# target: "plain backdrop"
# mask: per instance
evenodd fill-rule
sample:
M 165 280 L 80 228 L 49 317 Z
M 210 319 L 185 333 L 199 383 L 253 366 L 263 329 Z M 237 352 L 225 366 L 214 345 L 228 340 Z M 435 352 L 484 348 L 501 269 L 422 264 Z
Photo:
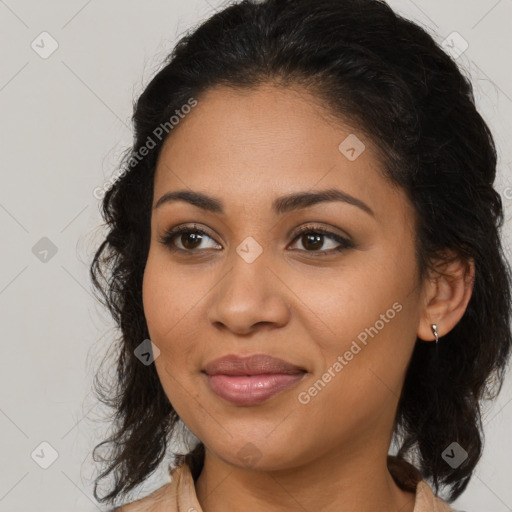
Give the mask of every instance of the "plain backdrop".
M 0 81 L 1 157 L 0 226 L 1 231 L 0 314 L 2 337 L 0 387 L 0 512 L 57 512 L 106 510 L 92 497 L 92 481 L 98 469 L 90 457 L 93 447 L 104 439 L 109 426 L 101 421 L 102 411 L 91 391 L 92 380 L 105 351 L 116 334 L 111 320 L 93 298 L 88 271 L 93 252 L 102 237 L 99 203 L 92 192 L 114 174 L 121 152 L 132 143 L 131 120 L 132 104 L 180 36 L 223 5 L 219 0 L 71 0 L 65 1 L 0 0 Z M 473 80 L 478 107 L 494 133 L 499 152 L 499 175 L 496 186 L 501 191 L 507 217 L 503 233 L 506 246 L 511 247 L 512 162 L 510 138 L 512 134 L 512 0 L 391 0 L 391 7 L 425 27 L 439 43 L 456 31 L 469 45 L 456 61 Z M 484 456 L 465 494 L 453 506 L 467 512 L 512 512 L 511 462 L 512 458 L 512 380 L 509 375 L 499 399 L 484 411 L 486 441 Z M 141 496 L 169 481 L 164 466 L 137 491 Z

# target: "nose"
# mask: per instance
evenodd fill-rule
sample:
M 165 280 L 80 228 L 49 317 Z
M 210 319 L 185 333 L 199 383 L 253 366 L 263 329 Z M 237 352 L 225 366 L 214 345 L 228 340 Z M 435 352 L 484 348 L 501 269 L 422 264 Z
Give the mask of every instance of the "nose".
M 243 250 L 240 254 L 236 253 L 232 259 L 232 265 L 215 288 L 209 299 L 208 318 L 212 325 L 219 329 L 225 329 L 240 335 L 247 335 L 263 325 L 268 328 L 285 326 L 289 320 L 291 311 L 287 301 L 287 295 L 291 292 L 272 267 L 264 251 L 255 259 L 244 257 Z

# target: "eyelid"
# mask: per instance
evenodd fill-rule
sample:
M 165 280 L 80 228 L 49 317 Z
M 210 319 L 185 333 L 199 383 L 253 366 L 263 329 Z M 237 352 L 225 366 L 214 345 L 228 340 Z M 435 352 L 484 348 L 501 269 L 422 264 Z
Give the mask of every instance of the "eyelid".
M 213 240 L 218 244 L 218 243 L 213 235 L 207 228 L 201 227 L 196 223 L 193 223 L 193 225 L 185 224 L 172 227 L 166 230 L 163 236 L 160 236 L 158 239 L 161 244 L 171 247 L 171 240 L 183 233 L 192 232 L 197 232 L 203 234 L 207 236 Z M 191 253 L 200 251 L 192 251 L 188 250 L 190 251 L 185 251 Z M 174 250 L 179 251 L 179 248 L 173 248 Z
M 293 236 L 294 241 L 297 236 L 307 232 L 319 232 L 328 236 L 335 236 L 346 239 L 347 241 L 352 242 L 352 237 L 345 232 L 340 230 L 339 228 L 331 227 L 332 226 L 327 227 L 320 224 L 315 224 L 314 222 L 310 222 L 303 225 L 298 228 L 294 229 L 289 233 L 289 237 Z

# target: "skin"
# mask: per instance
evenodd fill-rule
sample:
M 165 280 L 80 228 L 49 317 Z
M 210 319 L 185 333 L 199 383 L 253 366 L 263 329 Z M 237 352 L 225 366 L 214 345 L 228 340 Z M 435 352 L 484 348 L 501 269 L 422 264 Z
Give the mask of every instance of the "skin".
M 420 284 L 414 252 L 415 212 L 404 191 L 388 183 L 379 173 L 378 147 L 346 122 L 335 122 L 306 91 L 269 84 L 246 91 L 219 87 L 208 90 L 167 139 L 160 154 L 155 176 L 153 206 L 164 193 L 183 189 L 203 192 L 224 202 L 224 214 L 208 212 L 181 200 L 164 204 L 152 211 L 152 239 L 143 281 L 144 309 L 151 338 L 162 352 L 154 362 L 164 390 L 183 422 L 206 446 L 205 465 L 195 487 L 204 512 L 232 510 L 258 511 L 319 510 L 326 512 L 414 511 L 414 495 L 398 488 L 387 469 L 386 461 L 398 399 L 417 336 L 426 341 L 435 340 L 430 325 L 437 322 L 439 337 L 449 332 L 461 318 L 470 298 L 475 267 L 457 260 L 445 268 L 446 276 L 434 275 Z M 213 394 L 201 370 L 207 362 L 228 354 L 250 355 L 263 352 L 305 368 L 308 373 L 300 384 L 254 406 L 236 406 Z M 274 198 L 295 192 L 314 191 L 337 188 L 363 201 L 375 212 L 373 216 L 350 203 L 324 202 L 279 216 L 270 209 Z M 403 308 L 381 328 L 324 388 L 306 404 L 299 403 L 298 394 L 312 386 L 365 329 L 371 326 L 397 302 Z M 184 224 L 206 230 L 208 234 L 187 253 L 171 251 L 159 241 L 169 228 Z M 304 236 L 295 237 L 296 228 L 307 224 L 322 227 L 353 241 L 355 247 L 315 257 L 340 245 L 326 235 L 315 249 Z M 356 134 L 366 148 L 355 161 L 348 160 L 337 147 L 350 134 Z M 248 237 L 253 237 L 264 251 L 249 264 L 235 250 Z M 259 459 L 252 467 L 237 454 L 244 446 Z M 177 235 L 173 245 L 186 251 L 187 236 Z

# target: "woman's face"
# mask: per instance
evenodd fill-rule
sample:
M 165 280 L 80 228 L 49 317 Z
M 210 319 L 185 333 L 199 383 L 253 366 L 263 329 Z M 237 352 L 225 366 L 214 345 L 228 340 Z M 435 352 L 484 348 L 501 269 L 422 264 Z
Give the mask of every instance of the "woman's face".
M 161 352 L 154 362 L 164 390 L 181 419 L 215 456 L 234 466 L 257 465 L 261 470 L 293 467 L 326 456 L 359 456 L 363 453 L 387 453 L 398 398 L 415 341 L 422 312 L 422 291 L 418 283 L 414 247 L 414 211 L 404 192 L 387 183 L 378 173 L 380 162 L 370 140 L 347 125 L 332 123 L 307 93 L 268 86 L 250 90 L 210 89 L 173 131 L 161 150 L 155 177 L 150 249 L 143 281 L 144 309 L 151 339 Z M 207 364 L 227 355 L 248 356 L 262 353 L 285 361 L 298 368 L 296 374 L 265 376 L 208 376 L 204 371 Z M 179 191 L 208 195 L 210 208 L 202 208 L 183 199 L 158 202 L 166 194 Z M 338 190 L 338 200 L 291 200 L 291 196 Z M 159 241 L 171 228 L 187 226 L 191 232 L 174 236 L 167 246 Z M 297 233 L 306 225 L 310 234 Z

